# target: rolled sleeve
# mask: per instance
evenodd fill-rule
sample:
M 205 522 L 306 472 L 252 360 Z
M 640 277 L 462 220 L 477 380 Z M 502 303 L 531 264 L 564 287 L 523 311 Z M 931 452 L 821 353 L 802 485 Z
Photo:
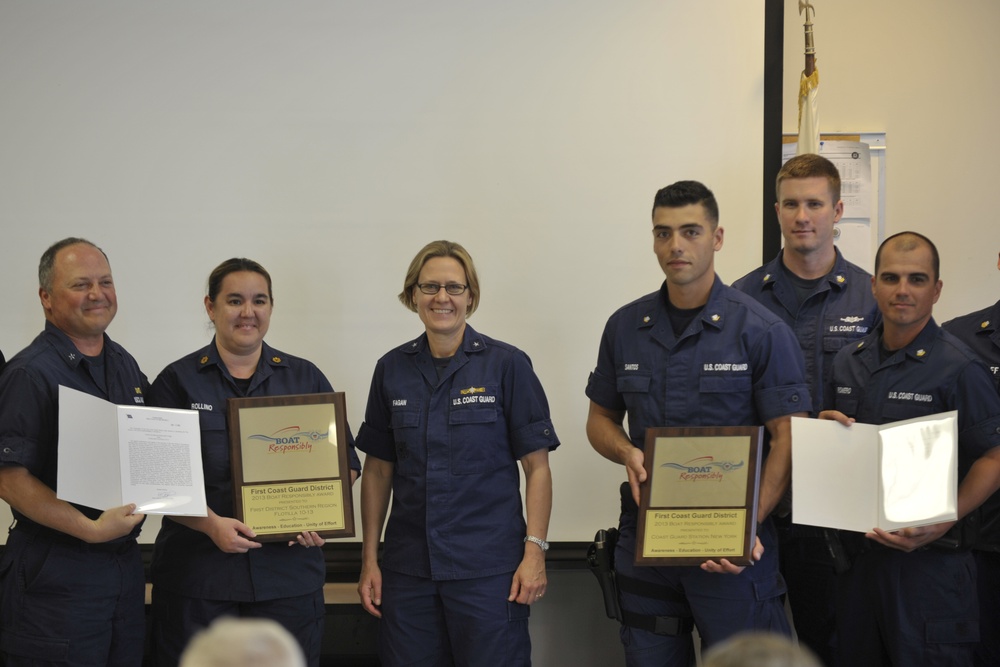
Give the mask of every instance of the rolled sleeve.
M 1000 445 L 1000 415 L 966 428 L 959 435 L 959 440 L 962 444 L 982 454 L 991 449 Z
M 618 319 L 612 315 L 605 327 L 600 344 L 596 368 L 589 376 L 586 391 L 586 396 L 595 403 L 609 410 L 622 411 L 626 409 L 625 401 L 618 389 L 617 375 L 615 371 L 615 360 L 613 351 L 615 335 L 614 323 Z
M 758 390 L 755 395 L 758 413 L 764 422 L 780 417 L 800 412 L 809 412 L 813 409 L 807 385 L 803 383 L 792 385 L 766 388 Z
M 799 345 L 791 328 L 780 320 L 774 322 L 758 342 L 754 367 L 757 371 L 754 383 L 754 399 L 757 412 L 763 422 L 799 412 L 811 412 L 813 408 L 804 368 L 804 359 Z
M 552 451 L 560 444 L 551 421 L 548 403 L 544 391 L 527 355 L 518 350 L 512 350 L 510 363 L 505 372 L 503 382 L 503 391 L 505 398 L 505 406 L 504 410 L 507 415 L 510 451 L 515 459 L 519 459 L 526 455 L 544 448 Z
M 626 409 L 625 403 L 617 388 L 617 378 L 604 376 L 599 370 L 595 370 L 589 377 L 586 389 L 586 396 L 595 403 L 608 410 L 623 411 Z
M 550 419 L 546 419 L 526 425 L 512 432 L 510 436 L 510 442 L 512 453 L 517 460 L 533 452 L 543 449 L 554 450 L 560 444 L 556 436 L 554 428 Z
M 10 436 L 0 438 L 0 465 L 9 466 L 9 465 L 24 466 L 30 470 L 38 465 L 37 457 L 38 447 L 37 442 L 23 437 Z
M 354 442 L 356 449 L 383 460 L 396 462 L 396 455 L 394 437 L 390 427 L 391 421 L 388 405 L 383 393 L 384 367 L 381 360 L 376 366 L 370 388 L 364 421 L 361 425 Z
M 51 408 L 52 402 L 40 384 L 32 380 L 31 376 L 22 369 L 8 369 L 0 382 L 0 464 L 23 466 L 37 476 L 46 464 L 46 459 L 50 454 L 42 444 L 43 440 L 52 440 L 55 436 L 54 427 L 58 419 Z
M 396 455 L 394 441 L 392 434 L 386 431 L 381 431 L 364 422 L 361 426 L 355 443 L 358 450 L 365 452 L 367 454 L 386 461 L 396 461 Z

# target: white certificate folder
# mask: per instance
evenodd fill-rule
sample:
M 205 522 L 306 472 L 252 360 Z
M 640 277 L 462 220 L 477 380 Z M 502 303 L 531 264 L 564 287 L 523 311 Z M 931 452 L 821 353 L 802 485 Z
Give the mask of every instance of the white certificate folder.
M 954 520 L 957 512 L 957 462 L 958 458 L 957 411 L 880 425 L 856 423 L 848 427 L 834 421 L 792 417 L 792 516 L 795 523 L 865 532 L 877 527 L 887 531 Z
M 59 386 L 59 447 L 57 482 L 57 498 L 101 510 L 135 502 L 139 513 L 199 516 L 207 516 L 207 509 L 201 453 L 199 417 L 197 411 L 117 405 L 83 392 Z

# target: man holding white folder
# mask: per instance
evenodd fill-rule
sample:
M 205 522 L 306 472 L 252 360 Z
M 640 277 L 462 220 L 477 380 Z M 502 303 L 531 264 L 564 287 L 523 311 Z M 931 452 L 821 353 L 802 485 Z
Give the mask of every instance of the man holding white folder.
M 929 239 L 910 231 L 888 237 L 876 254 L 873 292 L 883 319 L 875 331 L 857 344 L 842 349 L 835 358 L 831 383 L 825 394 L 825 410 L 819 416 L 849 425 L 854 422 L 883 424 L 957 409 L 959 425 L 959 463 L 958 516 L 960 521 L 1000 487 L 1000 400 L 987 369 L 969 348 L 939 327 L 931 317 L 942 288 L 937 250 Z M 954 521 L 887 532 L 877 528 L 866 534 L 841 532 L 852 562 L 850 570 L 841 577 L 837 613 L 839 664 L 855 666 L 878 665 L 972 665 L 972 654 L 979 637 L 975 567 L 960 523 Z
M 148 383 L 132 356 L 104 334 L 118 307 L 109 261 L 98 247 L 83 239 L 67 238 L 53 245 L 43 254 L 39 268 L 39 294 L 46 320 L 44 332 L 9 362 L 0 379 L 0 495 L 11 507 L 15 520 L 0 562 L 0 652 L 8 667 L 23 665 L 117 665 L 133 667 L 141 664 L 144 634 L 144 572 L 136 539 L 144 515 L 134 513 L 134 504 L 103 511 L 68 503 L 56 498 L 59 384 L 120 404 L 141 404 Z

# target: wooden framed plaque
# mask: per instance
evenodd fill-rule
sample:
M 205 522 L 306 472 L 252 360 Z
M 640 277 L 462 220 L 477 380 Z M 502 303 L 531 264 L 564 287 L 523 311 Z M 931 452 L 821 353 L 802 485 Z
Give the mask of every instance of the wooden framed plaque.
M 346 404 L 343 392 L 227 399 L 230 439 L 235 517 L 252 528 L 260 541 L 280 541 L 292 539 L 302 531 L 314 531 L 324 538 L 349 537 L 355 536 L 346 425 Z
M 750 565 L 756 535 L 763 426 L 747 427 L 688 427 L 647 429 L 644 449 L 647 480 L 642 486 L 636 538 L 635 565 L 697 565 L 709 560 L 727 559 L 737 565 Z

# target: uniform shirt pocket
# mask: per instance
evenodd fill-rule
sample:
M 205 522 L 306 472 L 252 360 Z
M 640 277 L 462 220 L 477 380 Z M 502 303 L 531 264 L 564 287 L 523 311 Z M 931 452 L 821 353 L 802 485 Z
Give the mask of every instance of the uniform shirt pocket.
M 200 425 L 202 433 L 202 452 L 205 480 L 207 485 L 217 485 L 231 479 L 231 469 L 229 453 L 229 443 L 226 414 L 204 411 L 199 411 Z
M 852 339 L 845 336 L 825 336 L 822 343 L 824 352 L 831 354 L 835 354 L 843 347 L 849 343 Z
M 457 475 L 466 475 L 487 472 L 496 468 L 502 463 L 513 461 L 507 436 L 507 426 L 500 416 L 495 402 L 474 402 L 455 404 L 453 401 L 451 411 L 448 415 L 448 438 L 450 445 L 451 471 Z M 488 400 L 497 396 L 493 394 L 480 394 L 477 398 Z M 507 457 L 501 456 L 501 452 L 507 452 Z
M 750 392 L 752 388 L 752 378 L 748 375 L 733 375 L 729 376 L 702 376 L 699 380 L 699 391 L 702 393 L 719 393 Z
M 754 413 L 752 378 L 749 374 L 738 374 L 714 375 L 702 375 L 699 379 L 698 391 L 701 414 L 712 415 L 717 419 L 724 415 L 726 420 L 744 420 Z
M 408 408 L 404 409 L 394 409 L 391 414 L 390 422 L 395 448 L 396 457 L 395 468 L 401 475 L 422 474 L 423 466 L 422 458 L 416 448 L 419 440 L 418 433 L 418 427 L 420 423 L 420 411 L 416 408 Z
M 621 396 L 630 415 L 645 413 L 654 414 L 656 409 L 653 405 L 653 398 L 649 395 L 651 383 L 651 374 L 629 373 L 631 374 L 618 376 L 616 383 L 617 391 Z
M 926 416 L 941 411 L 936 409 L 932 403 L 922 403 L 903 401 L 893 401 L 889 400 L 884 403 L 882 409 L 882 415 L 887 422 L 892 422 L 905 420 L 913 418 Z
M 617 388 L 619 392 L 623 394 L 632 393 L 648 393 L 651 380 L 651 374 L 631 374 L 617 377 Z
M 848 395 L 835 394 L 833 402 L 833 409 L 841 412 L 849 417 L 856 417 L 858 412 L 859 400 L 856 396 Z

